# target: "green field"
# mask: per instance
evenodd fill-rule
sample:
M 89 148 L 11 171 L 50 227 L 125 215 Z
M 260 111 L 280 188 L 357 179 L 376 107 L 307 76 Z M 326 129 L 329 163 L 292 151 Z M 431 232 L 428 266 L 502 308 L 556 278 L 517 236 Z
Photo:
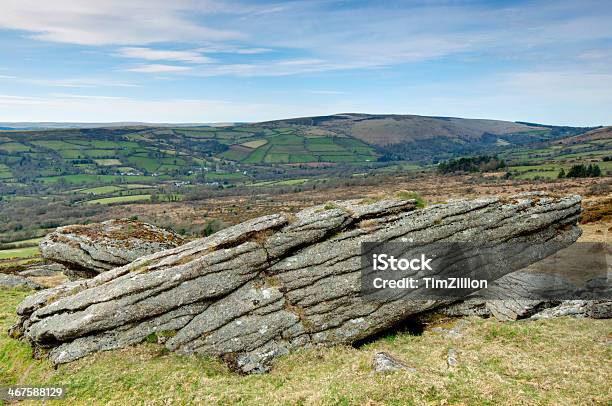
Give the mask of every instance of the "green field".
M 96 195 L 101 194 L 108 194 L 123 190 L 121 187 L 115 186 L 102 186 L 100 187 L 84 189 L 78 189 L 72 192 L 74 192 L 88 194 L 92 194 Z
M 14 142 L 7 142 L 9 143 L 4 143 L 0 144 L 0 150 L 2 150 L 10 153 L 11 152 L 20 152 L 29 151 L 30 149 L 29 147 L 20 143 Z
M 30 239 L 15 241 L 10 243 L 4 244 L 2 245 L 6 247 L 6 249 L 21 248 L 34 246 L 39 244 L 38 243 L 44 238 L 42 237 L 38 237 Z
M 0 164 L 0 179 L 9 179 L 13 177 L 13 175 L 8 166 L 4 164 Z
M 380 120 L 375 116 L 347 124 L 317 125 L 317 118 L 225 127 L 164 128 L 150 127 L 129 127 L 86 129 L 63 129 L 39 131 L 4 131 L 0 140 L 0 188 L 9 195 L 21 196 L 22 192 L 36 186 L 34 193 L 42 195 L 60 195 L 66 192 L 89 193 L 114 197 L 130 188 L 127 184 L 147 184 L 142 188 L 162 189 L 185 180 L 195 185 L 219 181 L 224 188 L 276 178 L 283 180 L 311 176 L 303 171 L 321 172 L 326 168 L 352 166 L 351 172 L 387 172 L 432 169 L 433 157 L 428 139 L 417 145 L 403 145 L 406 162 L 395 156 L 388 157 L 389 151 L 374 141 L 385 132 L 404 134 L 396 126 L 399 121 L 391 118 Z M 537 138 L 538 144 L 514 144 L 506 140 L 494 150 L 512 166 L 511 171 L 519 178 L 550 177 L 562 166 L 568 169 L 572 164 L 600 162 L 605 175 L 610 170 L 608 164 L 601 162 L 603 157 L 612 155 L 612 140 L 598 139 L 559 144 L 558 131 L 566 131 L 568 136 L 577 134 L 581 129 L 563 129 L 545 128 L 524 133 Z M 322 118 L 321 123 L 327 123 L 330 118 Z
M 19 248 L 3 250 L 0 250 L 0 260 L 10 259 L 14 259 L 18 258 L 20 259 L 36 257 L 39 253 L 38 247 L 27 247 L 25 248 Z
M 248 186 L 254 187 L 267 186 L 291 186 L 303 184 L 311 180 L 312 179 L 287 179 L 289 180 L 273 181 L 268 181 L 258 182 L 247 185 Z
M 107 204 L 122 203 L 142 201 L 147 201 L 151 200 L 151 195 L 147 194 L 145 195 L 139 195 L 121 196 L 105 198 L 90 200 L 85 202 L 85 204 L 100 204 L 104 205 Z
M 258 140 L 251 143 L 243 143 L 238 151 L 234 145 L 229 152 L 224 153 L 225 158 L 252 164 L 288 164 L 316 162 L 347 163 L 356 163 L 376 160 L 377 156 L 372 147 L 356 139 L 337 137 L 311 137 L 295 132 L 282 132 L 278 129 L 274 136 L 268 136 L 263 140 Z M 255 149 L 251 151 L 246 150 L 245 145 L 251 146 Z
M 122 165 L 122 162 L 120 160 L 116 159 L 97 159 L 93 161 L 98 165 L 105 166 L 118 166 Z
M 0 142 L 0 181 L 15 181 L 15 177 L 24 178 L 26 183 L 41 183 L 45 185 L 67 189 L 77 186 L 88 186 L 92 189 L 110 184 L 125 183 L 123 176 L 130 176 L 129 181 L 135 183 L 145 181 L 156 185 L 160 182 L 178 177 L 186 178 L 196 169 L 213 165 L 212 155 L 219 155 L 237 141 L 248 143 L 254 134 L 224 129 L 210 131 L 206 128 L 177 130 L 162 128 L 123 128 L 119 129 L 23 131 L 3 132 Z M 220 179 L 234 169 L 227 171 L 223 169 L 217 172 Z M 103 189 L 89 192 L 98 194 L 113 193 Z M 241 147 L 250 153 L 251 148 Z M 211 138 L 199 138 L 205 134 Z M 261 145 L 260 141 L 251 145 Z
M 55 184 L 59 182 L 63 182 L 67 184 L 77 185 L 82 184 L 98 184 L 119 183 L 127 179 L 127 180 L 139 182 L 148 181 L 155 181 L 156 178 L 149 176 L 130 176 L 108 175 L 94 175 L 78 174 L 76 175 L 52 176 L 40 178 L 41 183 Z

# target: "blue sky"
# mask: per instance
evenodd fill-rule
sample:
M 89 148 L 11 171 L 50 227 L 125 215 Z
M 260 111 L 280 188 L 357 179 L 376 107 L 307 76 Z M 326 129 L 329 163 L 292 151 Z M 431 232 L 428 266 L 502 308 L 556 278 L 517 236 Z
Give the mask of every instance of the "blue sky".
M 281 118 L 351 112 L 412 114 L 517 120 L 570 125 L 612 125 L 612 1 L 345 1 L 323 0 L 289 1 L 145 0 L 53 0 L 2 0 L 0 19 L 0 121 L 61 121 L 106 122 L 112 121 L 197 122 L 259 121 Z

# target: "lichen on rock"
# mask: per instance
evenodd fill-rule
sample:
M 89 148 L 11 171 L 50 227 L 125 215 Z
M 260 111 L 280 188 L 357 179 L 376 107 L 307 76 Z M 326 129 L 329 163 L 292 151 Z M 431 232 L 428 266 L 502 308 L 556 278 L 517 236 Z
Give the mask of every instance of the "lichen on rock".
M 43 257 L 48 260 L 65 265 L 69 277 L 77 278 L 82 277 L 91 277 L 114 268 L 127 264 L 143 256 L 176 247 L 184 243 L 183 238 L 177 234 L 140 221 L 127 219 L 120 219 L 85 225 L 74 225 L 61 227 L 44 238 L 39 245 Z

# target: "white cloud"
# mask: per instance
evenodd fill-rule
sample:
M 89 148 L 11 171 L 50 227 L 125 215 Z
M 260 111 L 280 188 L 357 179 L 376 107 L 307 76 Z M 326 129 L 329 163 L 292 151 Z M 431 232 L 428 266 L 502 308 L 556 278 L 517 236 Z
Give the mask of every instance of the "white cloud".
M 213 59 L 202 55 L 198 52 L 188 50 L 184 51 L 168 50 L 161 50 L 142 47 L 125 47 L 118 50 L 117 55 L 122 57 L 138 59 L 153 60 L 169 60 L 193 63 L 210 63 L 215 61 Z
M 195 15 L 205 15 L 215 13 L 233 13 L 238 11 L 219 1 L 172 0 L 109 0 L 97 1 L 63 0 L 46 1 L 30 0 L 3 0 L 0 15 L 0 28 L 28 31 L 33 38 L 48 41 L 87 45 L 124 44 L 144 44 L 158 42 L 185 41 L 215 41 L 240 38 L 242 34 L 231 30 L 210 28 L 194 22 L 191 17 Z
M 13 79 L 17 78 L 15 76 L 5 75 L 0 75 L 0 79 Z
M 564 0 L 553 2 L 534 0 L 526 3 L 492 4 L 485 2 L 434 1 L 350 3 L 340 7 L 336 2 L 316 1 L 279 2 L 275 0 L 254 2 L 229 0 L 110 0 L 85 2 L 80 0 L 3 0 L 0 16 L 0 28 L 24 30 L 32 37 L 43 40 L 90 45 L 118 44 L 132 45 L 119 50 L 119 56 L 155 61 L 178 61 L 188 63 L 203 63 L 214 62 L 203 54 L 228 53 L 244 56 L 287 51 L 292 58 L 303 59 L 294 62 L 272 61 L 265 58 L 233 61 L 224 60 L 222 66 L 205 70 L 205 75 L 273 76 L 347 69 L 374 68 L 425 61 L 449 56 L 470 54 L 482 58 L 492 57 L 503 60 L 531 58 L 540 62 L 555 59 L 552 63 L 572 59 L 571 48 L 582 41 L 593 41 L 612 38 L 612 27 L 609 23 L 609 5 L 593 0 L 579 2 Z M 135 46 L 163 42 L 207 45 L 200 48 L 178 51 Z M 294 70 L 282 64 L 296 64 Z
M 220 45 L 218 44 L 213 46 L 202 47 L 195 50 L 202 53 L 226 53 L 230 54 L 253 55 L 260 54 L 274 51 L 270 48 L 256 47 L 243 47 L 232 45 Z
M 252 103 L 244 102 L 240 103 L 222 100 L 186 99 L 151 100 L 92 96 L 62 95 L 43 97 L 25 97 L 9 95 L 0 95 L 0 121 L 75 122 L 113 122 L 124 121 L 159 122 L 224 122 L 269 120 L 303 114 L 310 115 L 324 114 L 328 108 L 324 105 L 313 108 L 288 104 Z
M 143 65 L 131 68 L 125 69 L 125 71 L 143 73 L 162 73 L 183 72 L 192 70 L 192 67 L 184 66 L 171 65 L 159 64 L 150 64 L 148 65 Z
M 53 93 L 49 96 L 56 98 L 84 99 L 85 100 L 127 100 L 128 98 L 120 96 L 112 96 L 90 95 L 77 94 L 65 93 Z
M 83 88 L 106 87 L 116 87 L 120 88 L 127 87 L 136 87 L 139 85 L 125 81 L 101 78 L 78 78 L 56 79 L 23 78 L 14 78 L 19 82 L 23 83 L 49 87 Z
M 319 59 L 298 59 L 294 60 L 284 60 L 269 62 L 223 64 L 206 65 L 193 70 L 189 73 L 196 76 L 208 77 L 221 76 L 250 77 L 269 77 L 288 76 L 302 74 L 309 74 L 339 70 L 356 69 L 370 69 L 376 67 L 382 67 L 385 65 L 363 62 L 365 63 L 347 61 L 345 62 L 339 62 L 327 61 Z
M 250 55 L 265 53 L 273 51 L 272 50 L 268 48 L 238 48 L 233 51 L 233 52 L 237 54 Z

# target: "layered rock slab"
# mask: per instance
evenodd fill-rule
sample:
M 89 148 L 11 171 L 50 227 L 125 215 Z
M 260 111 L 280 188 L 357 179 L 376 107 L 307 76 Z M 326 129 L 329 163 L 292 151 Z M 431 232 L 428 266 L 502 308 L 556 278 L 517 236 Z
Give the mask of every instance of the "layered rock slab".
M 113 269 L 89 280 L 73 282 L 29 296 L 17 309 L 21 321 L 10 332 L 15 337 L 24 337 L 36 347 L 48 349 L 48 356 L 55 364 L 69 362 L 95 351 L 117 348 L 139 342 L 152 334 L 160 336 L 169 350 L 187 354 L 198 353 L 221 357 L 242 372 L 263 372 L 274 358 L 297 348 L 320 344 L 329 345 L 355 342 L 389 328 L 410 316 L 450 302 L 443 300 L 410 300 L 409 296 L 383 301 L 366 300 L 360 293 L 361 242 L 417 241 L 423 245 L 443 241 L 460 241 L 494 246 L 516 242 L 530 247 L 524 253 L 509 253 L 495 274 L 500 277 L 541 259 L 574 242 L 581 233 L 576 225 L 580 212 L 580 196 L 555 197 L 542 194 L 522 194 L 509 199 L 493 198 L 452 202 L 417 210 L 414 201 L 386 200 L 373 203 L 358 201 L 333 202 L 304 210 L 294 215 L 276 214 L 251 220 L 182 246 L 143 257 L 125 266 Z
M 580 317 L 607 318 L 612 317 L 612 287 L 610 283 L 612 276 L 612 266 L 606 259 L 612 252 L 612 246 L 604 243 L 576 243 L 522 270 L 508 274 L 497 280 L 486 289 L 473 294 L 474 298 L 450 305 L 439 310 L 440 313 L 451 316 L 470 316 L 493 317 L 499 320 L 506 321 L 530 318 L 541 318 L 567 316 Z
M 141 257 L 176 247 L 184 243 L 183 238 L 175 233 L 135 220 L 121 219 L 85 225 L 74 225 L 61 227 L 44 238 L 40 243 L 40 248 L 43 258 L 67 266 L 67 276 L 73 278 L 95 276 L 100 273 L 129 263 Z

